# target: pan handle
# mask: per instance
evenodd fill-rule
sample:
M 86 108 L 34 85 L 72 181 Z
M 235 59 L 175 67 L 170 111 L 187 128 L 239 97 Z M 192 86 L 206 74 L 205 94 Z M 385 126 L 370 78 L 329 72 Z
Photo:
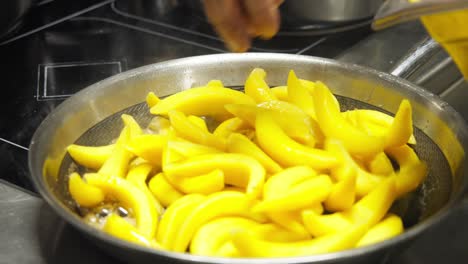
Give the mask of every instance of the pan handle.
M 435 54 L 441 50 L 441 46 L 433 39 L 431 37 L 427 37 L 418 43 L 408 52 L 406 56 L 399 60 L 396 65 L 390 72 L 393 75 L 406 79 L 410 76 L 417 70 L 431 59 Z

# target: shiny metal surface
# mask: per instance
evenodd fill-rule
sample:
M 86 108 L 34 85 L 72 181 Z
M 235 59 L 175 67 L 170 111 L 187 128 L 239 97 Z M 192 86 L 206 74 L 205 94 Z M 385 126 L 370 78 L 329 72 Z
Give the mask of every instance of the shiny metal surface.
M 407 55 L 398 62 L 397 65 L 390 73 L 396 76 L 404 78 L 408 77 L 415 71 L 430 59 L 431 59 L 433 55 L 437 53 L 440 49 L 440 45 L 433 39 L 428 37 L 416 45 L 414 49 L 410 50 Z
M 293 1 L 285 1 L 280 8 L 283 16 L 291 16 L 304 21 L 315 21 L 338 22 L 353 21 L 368 18 L 374 16 L 378 8 L 382 4 L 383 0 L 318 0 L 314 1 L 306 0 L 295 0 Z
M 333 263 L 350 261 L 367 263 L 370 257 L 377 257 L 391 249 L 395 250 L 446 217 L 454 205 L 459 201 L 468 181 L 467 171 L 463 170 L 463 166 L 466 162 L 465 151 L 468 147 L 468 132 L 465 122 L 450 106 L 433 95 L 410 83 L 394 76 L 363 67 L 315 57 L 282 54 L 254 53 L 245 54 L 228 54 L 186 58 L 150 65 L 117 75 L 88 87 L 67 100 L 52 112 L 44 121 L 36 132 L 30 145 L 29 162 L 34 183 L 47 203 L 62 217 L 78 229 L 97 241 L 99 245 L 110 253 L 126 259 L 151 263 L 158 260 L 185 262 L 224 263 Z M 263 67 L 268 73 L 268 83 L 275 84 L 285 83 L 288 70 L 294 69 L 298 75 L 307 78 L 321 80 L 328 84 L 336 94 L 362 101 L 394 113 L 401 99 L 408 98 L 413 104 L 414 124 L 433 140 L 442 151 L 447 159 L 452 173 L 452 190 L 450 199 L 443 208 L 423 222 L 409 229 L 403 234 L 395 238 L 370 247 L 316 256 L 281 259 L 239 259 L 209 258 L 169 252 L 145 248 L 115 239 L 86 225 L 62 203 L 53 190 L 57 187 L 57 166 L 60 162 L 66 146 L 72 143 L 88 129 L 103 119 L 127 107 L 142 102 L 150 90 L 162 96 L 205 83 L 221 76 L 225 85 L 230 86 L 242 85 L 247 75 L 253 67 Z

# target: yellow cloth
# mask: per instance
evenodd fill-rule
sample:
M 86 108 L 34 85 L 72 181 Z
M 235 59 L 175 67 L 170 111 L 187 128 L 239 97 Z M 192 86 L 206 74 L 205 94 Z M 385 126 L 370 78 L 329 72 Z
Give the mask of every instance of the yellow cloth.
M 448 52 L 466 79 L 468 80 L 468 9 L 446 12 L 438 14 L 429 15 L 421 17 L 421 20 L 430 35 Z

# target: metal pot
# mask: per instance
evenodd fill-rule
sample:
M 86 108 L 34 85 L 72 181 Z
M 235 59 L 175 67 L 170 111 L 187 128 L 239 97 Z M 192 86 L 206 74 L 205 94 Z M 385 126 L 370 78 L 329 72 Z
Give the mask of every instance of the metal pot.
M 32 180 L 42 197 L 59 215 L 111 255 L 133 263 L 156 263 L 160 262 L 181 263 L 367 263 L 375 263 L 387 255 L 405 248 L 409 242 L 444 219 L 461 200 L 468 183 L 468 170 L 463 166 L 468 162 L 465 153 L 468 149 L 468 128 L 463 118 L 447 104 L 432 94 L 398 77 L 359 66 L 316 57 L 281 54 L 256 53 L 199 56 L 169 61 L 146 66 L 122 73 L 97 83 L 72 96 L 55 109 L 42 123 L 35 133 L 30 145 L 29 164 Z M 221 78 L 226 86 L 242 86 L 249 73 L 255 67 L 263 67 L 268 74 L 267 81 L 270 85 L 285 84 L 289 69 L 294 69 L 301 78 L 324 81 L 347 107 L 375 107 L 395 114 L 401 99 L 408 98 L 413 106 L 413 117 L 417 141 L 416 150 L 427 163 L 430 172 L 421 189 L 405 202 L 409 209 L 400 213 L 408 227 L 404 233 L 394 238 L 371 246 L 321 255 L 290 258 L 260 259 L 233 259 L 197 256 L 147 248 L 115 238 L 84 223 L 74 209 L 67 187 L 67 167 L 62 164 L 70 161 L 70 157 L 64 154 L 67 146 L 94 133 L 93 144 L 102 144 L 117 135 L 121 128 L 120 113 L 132 113 L 139 122 L 145 121 L 141 112 L 148 112 L 143 101 L 148 92 L 152 91 L 162 97 L 193 86 L 204 85 L 210 80 Z M 106 131 L 97 135 L 95 131 Z
M 33 4 L 34 0 L 5 0 L 7 1 L 2 1 L 0 15 L 0 38 L 6 35 L 12 31 L 20 25 L 23 17 L 29 10 Z
M 300 21 L 307 22 L 350 22 L 373 17 L 380 6 L 385 0 L 316 0 L 312 1 L 308 0 L 290 0 L 288 1 L 284 1 L 280 8 L 282 17 L 291 17 Z

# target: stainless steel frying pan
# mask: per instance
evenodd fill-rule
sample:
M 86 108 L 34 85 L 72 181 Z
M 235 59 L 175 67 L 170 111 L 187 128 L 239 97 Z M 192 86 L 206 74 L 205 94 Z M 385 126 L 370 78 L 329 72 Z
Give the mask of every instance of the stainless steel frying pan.
M 32 179 L 37 189 L 50 206 L 62 217 L 111 255 L 132 263 L 319 263 L 373 263 L 388 254 L 399 250 L 420 234 L 443 220 L 461 200 L 468 183 L 468 172 L 465 167 L 467 160 L 465 153 L 468 149 L 468 129 L 466 123 L 449 105 L 430 93 L 400 78 L 360 66 L 307 56 L 259 53 L 199 56 L 169 61 L 146 66 L 122 73 L 97 83 L 79 92 L 61 104 L 45 119 L 35 133 L 30 146 L 29 162 Z M 407 229 L 402 235 L 372 246 L 322 255 L 272 259 L 235 259 L 204 257 L 146 248 L 114 238 L 85 224 L 78 216 L 67 190 L 67 170 L 73 162 L 65 153 L 65 147 L 72 143 L 93 145 L 106 144 L 119 133 L 121 128 L 120 113 L 130 113 L 144 125 L 149 119 L 148 110 L 143 102 L 147 93 L 152 91 L 162 97 L 198 85 L 203 85 L 212 79 L 221 79 L 227 87 L 241 87 L 248 74 L 255 67 L 263 67 L 267 72 L 267 82 L 272 86 L 286 83 L 287 73 L 292 68 L 301 78 L 324 81 L 339 98 L 344 109 L 356 107 L 378 109 L 394 114 L 401 100 L 408 97 L 413 106 L 415 133 L 418 143 L 416 150 L 423 160 L 428 161 L 430 173 L 420 189 L 395 205 Z

